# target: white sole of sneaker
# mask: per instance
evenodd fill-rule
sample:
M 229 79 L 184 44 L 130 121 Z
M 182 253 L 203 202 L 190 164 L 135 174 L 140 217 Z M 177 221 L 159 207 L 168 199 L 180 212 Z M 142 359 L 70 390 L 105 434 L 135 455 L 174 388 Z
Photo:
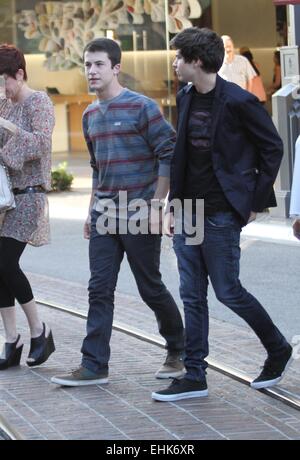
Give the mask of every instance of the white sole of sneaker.
M 104 384 L 108 383 L 108 378 L 95 379 L 91 380 L 77 381 L 70 381 L 66 380 L 56 377 L 52 377 L 51 380 L 52 383 L 62 386 L 76 387 L 81 386 L 95 385 L 100 384 Z
M 161 373 L 157 372 L 155 375 L 156 378 L 159 379 L 165 379 L 176 378 L 184 376 L 186 372 L 187 371 L 183 370 L 181 371 L 169 373 Z
M 273 386 L 280 382 L 282 380 L 283 376 L 280 377 L 272 380 L 271 380 L 259 382 L 252 382 L 250 383 L 250 387 L 254 389 L 259 389 L 268 388 Z
M 281 376 L 275 379 L 266 381 L 256 382 L 252 382 L 250 383 L 250 387 L 254 389 L 261 389 L 268 388 L 274 386 L 280 382 L 283 378 L 284 377 L 286 372 L 292 363 L 293 361 L 293 353 L 291 357 L 289 360 L 286 365 L 284 370 Z
M 158 393 L 153 392 L 152 395 L 152 399 L 159 401 L 166 402 L 178 401 L 178 400 L 194 398 L 199 397 L 204 397 L 208 396 L 208 390 L 204 390 L 200 391 L 194 391 L 185 393 L 170 395 L 162 395 Z

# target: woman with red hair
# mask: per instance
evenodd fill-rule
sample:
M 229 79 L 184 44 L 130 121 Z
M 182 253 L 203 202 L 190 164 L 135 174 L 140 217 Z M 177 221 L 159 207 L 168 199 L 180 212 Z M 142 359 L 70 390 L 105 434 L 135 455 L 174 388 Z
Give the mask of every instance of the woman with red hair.
M 26 316 L 29 325 L 31 337 L 30 351 L 27 361 L 28 366 L 39 365 L 46 361 L 55 349 L 51 330 L 40 319 L 29 281 L 19 266 L 19 260 L 27 244 L 38 246 L 48 243 L 49 233 L 48 203 L 46 193 L 51 187 L 51 140 L 54 123 L 53 105 L 45 92 L 32 90 L 27 83 L 26 63 L 23 53 L 12 45 L 0 45 L 0 75 L 4 76 L 5 90 L 5 97 L 0 100 L 0 162 L 7 167 L 12 184 L 16 203 L 16 208 L 5 213 L 0 230 L 0 312 L 3 322 L 6 339 L 0 360 L 0 370 L 20 364 L 23 345 L 22 337 L 17 333 L 15 299 L 20 304 Z

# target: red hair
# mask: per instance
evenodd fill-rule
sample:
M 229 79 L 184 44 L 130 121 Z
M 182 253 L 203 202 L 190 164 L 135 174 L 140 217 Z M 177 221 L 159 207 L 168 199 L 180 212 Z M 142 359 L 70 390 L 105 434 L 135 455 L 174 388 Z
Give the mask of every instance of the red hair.
M 9 75 L 13 78 L 16 78 L 16 74 L 20 68 L 24 73 L 24 78 L 25 82 L 27 79 L 26 64 L 24 54 L 20 50 L 13 45 L 6 44 L 2 44 L 0 47 L 0 75 L 5 74 Z

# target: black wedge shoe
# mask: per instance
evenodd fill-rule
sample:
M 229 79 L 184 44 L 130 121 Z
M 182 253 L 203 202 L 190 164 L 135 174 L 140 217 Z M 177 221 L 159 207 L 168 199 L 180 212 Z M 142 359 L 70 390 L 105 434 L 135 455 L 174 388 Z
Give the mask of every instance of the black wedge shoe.
M 11 343 L 6 343 L 4 344 L 5 350 L 5 354 L 6 358 L 4 359 L 0 359 L 0 370 L 4 370 L 10 367 L 17 366 L 20 364 L 20 361 L 22 353 L 23 348 L 23 344 L 17 348 L 17 344 L 20 338 L 19 334 L 15 342 Z
M 46 328 L 44 322 L 43 324 L 43 330 L 42 334 L 38 337 L 31 339 L 30 351 L 28 357 L 29 359 L 33 359 L 35 361 L 25 361 L 29 367 L 40 365 L 46 361 L 49 357 L 55 350 L 55 346 L 51 329 L 47 338 L 45 335 Z

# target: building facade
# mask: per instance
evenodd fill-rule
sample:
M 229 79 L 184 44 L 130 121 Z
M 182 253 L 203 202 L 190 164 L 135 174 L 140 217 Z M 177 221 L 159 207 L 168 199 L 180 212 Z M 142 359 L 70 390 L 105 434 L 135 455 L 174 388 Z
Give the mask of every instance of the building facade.
M 220 34 L 231 35 L 237 48 L 247 46 L 251 49 L 258 64 L 266 87 L 272 81 L 273 54 L 276 47 L 286 45 L 286 8 L 282 6 L 275 7 L 272 0 L 188 0 L 76 0 L 72 1 L 0 0 L 0 43 L 13 43 L 22 49 L 26 55 L 30 86 L 36 89 L 48 91 L 55 105 L 56 117 L 56 126 L 53 141 L 54 151 L 84 151 L 85 147 L 81 132 L 81 116 L 84 109 L 95 98 L 88 91 L 83 73 L 82 50 L 86 43 L 94 38 L 105 36 L 118 40 L 123 50 L 121 81 L 127 87 L 145 94 L 157 100 L 162 110 L 169 120 L 176 123 L 175 99 L 177 84 L 171 65 L 175 52 L 169 49 L 170 38 L 185 28 L 193 25 L 212 28 Z

